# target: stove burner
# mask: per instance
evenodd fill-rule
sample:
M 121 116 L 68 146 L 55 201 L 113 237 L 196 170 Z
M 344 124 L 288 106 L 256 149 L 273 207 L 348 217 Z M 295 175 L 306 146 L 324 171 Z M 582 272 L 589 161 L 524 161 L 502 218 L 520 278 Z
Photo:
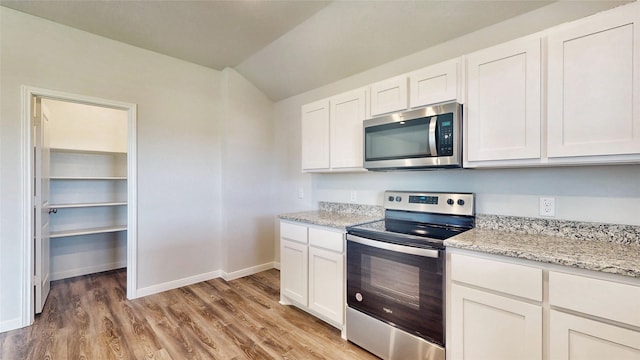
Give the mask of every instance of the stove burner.
M 425 193 L 392 192 L 388 190 L 385 194 L 385 219 L 383 220 L 346 228 L 347 232 L 355 235 L 380 241 L 401 244 L 409 244 L 413 246 L 444 248 L 442 241 L 475 227 L 475 218 L 473 209 L 473 194 Z M 431 199 L 428 201 L 419 201 L 415 199 Z

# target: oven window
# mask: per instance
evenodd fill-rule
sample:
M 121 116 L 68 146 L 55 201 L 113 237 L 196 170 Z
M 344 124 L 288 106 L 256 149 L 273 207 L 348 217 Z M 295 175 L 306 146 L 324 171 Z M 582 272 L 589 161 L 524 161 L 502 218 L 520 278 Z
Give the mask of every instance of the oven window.
M 373 293 L 412 309 L 419 310 L 420 306 L 419 284 L 420 284 L 420 267 L 397 262 L 383 258 L 363 254 L 361 259 L 363 279 L 362 287 L 365 291 Z

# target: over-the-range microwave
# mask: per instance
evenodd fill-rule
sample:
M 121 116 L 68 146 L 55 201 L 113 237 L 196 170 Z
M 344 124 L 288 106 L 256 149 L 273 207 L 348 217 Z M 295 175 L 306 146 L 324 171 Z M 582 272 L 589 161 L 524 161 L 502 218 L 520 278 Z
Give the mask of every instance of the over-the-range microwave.
M 457 168 L 462 167 L 462 104 L 452 102 L 383 116 L 364 121 L 364 167 L 369 170 L 377 171 L 400 170 L 413 170 L 439 168 Z

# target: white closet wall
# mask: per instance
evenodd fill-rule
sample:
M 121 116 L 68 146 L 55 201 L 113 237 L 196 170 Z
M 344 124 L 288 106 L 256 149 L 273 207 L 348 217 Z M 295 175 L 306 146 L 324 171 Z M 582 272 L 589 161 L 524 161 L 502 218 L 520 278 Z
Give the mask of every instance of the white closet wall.
M 128 140 L 127 133 L 127 112 L 122 110 L 44 99 L 43 101 L 49 109 L 53 119 L 51 128 L 50 143 L 52 148 L 104 151 L 126 153 Z
M 126 233 L 127 211 L 127 111 L 52 100 L 42 100 L 50 111 L 51 178 L 50 187 L 50 208 L 57 212 L 50 214 L 51 228 L 51 279 L 55 280 L 97 272 L 126 267 L 127 244 Z

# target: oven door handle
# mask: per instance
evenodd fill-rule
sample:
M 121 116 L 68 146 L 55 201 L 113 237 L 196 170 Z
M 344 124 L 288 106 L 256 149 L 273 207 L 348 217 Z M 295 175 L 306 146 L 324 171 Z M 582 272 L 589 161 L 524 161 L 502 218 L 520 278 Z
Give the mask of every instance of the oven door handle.
M 386 250 L 403 253 L 434 258 L 439 258 L 439 252 L 438 250 L 413 247 L 384 242 L 369 239 L 349 234 L 347 234 L 346 238 L 348 242 L 349 241 L 355 242 L 364 245 Z

